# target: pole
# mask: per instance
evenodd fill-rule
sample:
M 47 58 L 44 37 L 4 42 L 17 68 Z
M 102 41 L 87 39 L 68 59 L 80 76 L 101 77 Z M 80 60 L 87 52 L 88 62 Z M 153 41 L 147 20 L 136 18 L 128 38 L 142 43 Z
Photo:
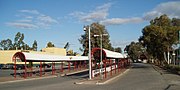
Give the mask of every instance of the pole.
M 89 79 L 91 80 L 92 79 L 91 74 L 91 70 L 92 72 L 91 67 L 91 43 L 90 39 L 91 41 L 90 34 L 90 27 L 91 29 L 90 25 L 88 30 L 89 36 L 88 34 L 89 38 Z
M 14 79 L 16 79 L 16 57 L 13 57 L 14 65 Z
M 101 52 L 100 63 L 101 67 L 100 72 L 101 79 L 103 79 L 102 74 L 102 62 L 103 64 L 102 59 L 102 34 L 100 35 L 101 41 L 101 46 L 100 47 L 101 49 L 100 54 Z
M 177 61 L 178 59 L 178 64 L 180 67 L 180 62 L 179 58 L 180 52 L 180 29 L 179 31 L 179 44 L 178 42 L 179 46 L 178 51 L 178 56 Z
M 42 61 L 40 61 L 40 77 L 42 77 Z

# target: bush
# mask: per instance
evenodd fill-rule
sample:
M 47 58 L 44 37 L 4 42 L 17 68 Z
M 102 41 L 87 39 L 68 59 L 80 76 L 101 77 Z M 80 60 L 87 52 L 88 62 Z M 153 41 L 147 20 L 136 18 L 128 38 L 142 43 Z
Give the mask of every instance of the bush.
M 180 70 L 180 66 L 176 65 L 168 65 L 168 64 L 164 66 L 164 70 L 165 69 L 171 72 L 176 73 L 177 73 L 177 75 Z

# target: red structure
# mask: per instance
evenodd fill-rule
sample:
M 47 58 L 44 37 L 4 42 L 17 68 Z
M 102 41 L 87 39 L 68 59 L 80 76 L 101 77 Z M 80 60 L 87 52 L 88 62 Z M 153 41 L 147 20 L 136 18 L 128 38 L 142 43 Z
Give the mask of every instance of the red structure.
M 117 72 L 117 68 L 118 70 L 119 73 L 121 71 L 119 70 L 128 66 L 128 62 L 129 62 L 127 58 L 127 56 L 123 55 L 123 54 L 111 51 L 104 49 L 102 49 L 102 62 L 103 60 L 102 68 L 100 67 L 101 57 L 100 59 L 101 55 L 100 56 L 101 49 L 99 48 L 93 48 L 91 53 L 92 57 L 92 77 L 94 77 L 100 75 L 100 72 L 101 74 L 102 73 L 104 78 L 107 78 L 107 73 L 110 72 L 110 76 L 114 75 L 113 74 L 113 70 L 115 75 Z M 99 71 L 101 70 L 101 72 Z
M 40 62 L 40 66 L 38 67 L 40 67 L 39 74 L 41 78 L 42 74 L 44 74 L 42 69 L 44 67 L 44 72 L 45 70 L 45 66 L 43 66 L 42 68 L 42 61 L 43 63 L 46 62 L 52 62 L 52 74 L 53 76 L 56 72 L 55 63 L 57 62 L 61 62 L 61 67 L 59 67 L 59 70 L 62 70 L 59 72 L 63 72 L 63 62 L 67 62 L 68 64 L 68 69 L 70 69 L 67 71 L 70 71 L 71 68 L 70 63 L 71 62 L 75 62 L 74 67 L 74 69 L 76 69 L 78 65 L 77 64 L 76 62 L 79 62 L 88 60 L 88 57 L 84 56 L 63 56 L 53 55 L 37 54 L 30 53 L 24 52 L 18 52 L 14 54 L 12 58 L 12 59 L 14 62 L 14 78 L 16 79 L 17 74 L 16 70 L 16 66 L 17 60 L 19 60 L 23 62 L 24 62 L 25 68 L 23 73 L 22 73 L 24 78 L 27 78 L 27 76 L 32 76 L 33 72 L 33 68 L 31 67 L 27 67 L 27 62 Z

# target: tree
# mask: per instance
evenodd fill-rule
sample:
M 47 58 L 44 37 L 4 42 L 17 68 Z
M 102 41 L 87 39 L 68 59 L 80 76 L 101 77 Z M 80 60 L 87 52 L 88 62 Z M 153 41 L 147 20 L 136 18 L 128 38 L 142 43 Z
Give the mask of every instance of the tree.
M 119 47 L 115 48 L 114 47 L 114 51 L 120 53 L 122 53 L 122 49 Z
M 106 49 L 113 50 L 113 46 L 112 48 L 109 38 L 110 37 L 104 25 L 102 25 L 98 23 L 93 23 L 90 25 L 91 29 L 90 33 L 91 37 L 90 35 L 91 39 L 91 48 L 98 47 L 100 47 L 101 44 L 100 43 L 101 38 L 99 37 L 94 37 L 94 35 L 108 34 L 108 36 L 103 36 L 102 43 L 103 41 L 102 46 L 102 47 Z M 82 45 L 82 48 L 79 49 L 82 51 L 83 51 L 83 55 L 88 55 L 88 48 L 89 46 L 88 39 L 89 41 L 88 36 L 88 27 L 90 26 L 85 26 L 86 30 L 87 29 L 83 35 L 81 35 L 81 39 L 80 37 L 79 41 Z
M 2 40 L 0 43 L 0 47 L 4 50 L 11 50 L 13 46 L 12 41 L 9 39 L 5 39 L 7 40 Z
M 27 50 L 31 50 L 32 49 L 29 45 L 24 42 L 24 34 L 19 32 L 15 35 L 14 42 L 13 44 L 11 39 L 3 40 L 0 42 L 1 45 L 0 46 L 1 49 L 6 50 L 17 50 L 15 49 L 20 50 L 20 49 Z M 35 40 L 33 44 L 33 47 L 36 51 L 37 49 L 37 41 Z
M 46 47 L 55 47 L 55 46 L 52 42 L 48 42 Z
M 32 50 L 37 51 L 37 41 L 35 39 L 34 42 L 32 46 Z
M 172 19 L 174 20 L 169 19 L 167 15 L 163 15 L 161 16 L 156 18 L 150 21 L 150 25 L 147 26 L 143 28 L 142 33 L 143 34 L 139 39 L 140 42 L 142 42 L 143 46 L 147 48 L 147 52 L 156 59 L 158 59 L 160 61 L 161 65 L 164 60 L 164 54 L 165 52 L 169 52 L 172 48 L 170 47 L 174 44 L 177 43 L 178 39 L 178 30 L 180 30 L 179 25 L 178 27 L 179 23 L 178 19 Z
M 131 42 L 131 44 L 126 46 L 126 50 L 128 54 L 132 60 L 138 60 L 140 56 L 140 55 L 144 53 L 142 44 L 138 42 L 134 43 L 136 42 Z
M 21 48 L 25 49 L 23 48 L 25 44 L 23 40 L 24 40 L 24 34 L 22 32 L 22 35 L 19 31 L 15 36 L 14 41 L 14 49 L 23 49 Z
M 67 52 L 68 50 L 70 45 L 68 41 L 64 47 L 64 50 L 65 48 Z
M 180 26 L 180 19 L 177 18 L 173 18 L 172 21 L 172 26 Z
M 22 50 L 31 50 L 32 49 L 28 44 L 24 44 L 22 48 L 24 49 Z

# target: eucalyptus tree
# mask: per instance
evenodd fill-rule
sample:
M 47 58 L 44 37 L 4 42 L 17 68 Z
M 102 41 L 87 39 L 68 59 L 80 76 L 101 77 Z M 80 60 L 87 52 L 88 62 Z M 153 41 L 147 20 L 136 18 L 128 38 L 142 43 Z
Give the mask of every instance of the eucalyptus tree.
M 102 40 L 103 44 L 102 42 L 102 47 L 106 49 L 113 50 L 113 46 L 112 48 L 110 41 L 109 37 L 110 38 L 109 34 L 104 25 L 102 25 L 98 23 L 92 23 L 90 26 L 91 27 L 90 30 L 91 44 L 91 48 L 98 47 L 100 47 L 101 43 L 101 37 L 96 37 L 93 35 L 99 35 L 99 36 L 104 34 L 108 34 L 106 36 L 102 36 Z M 81 35 L 81 37 L 79 39 L 80 44 L 82 44 L 82 48 L 79 49 L 82 51 L 83 51 L 83 55 L 88 55 L 88 44 L 89 46 L 88 39 L 89 41 L 88 36 L 88 31 L 87 29 L 83 35 Z M 85 28 L 89 29 L 89 26 L 84 26 L 86 27 Z
M 37 51 L 37 41 L 35 39 L 32 45 L 32 50 Z
M 52 42 L 48 42 L 46 47 L 55 47 L 55 46 Z
M 133 61 L 136 60 L 137 60 L 141 57 L 139 56 L 144 53 L 142 44 L 139 42 L 131 42 L 130 44 L 126 46 L 126 50 L 128 54 Z
M 180 30 L 179 26 L 179 20 L 174 18 L 173 20 L 171 19 L 166 15 L 161 15 L 160 17 L 156 17 L 156 18 L 150 21 L 150 25 L 145 26 L 142 31 L 142 35 L 143 34 L 139 39 L 140 42 L 142 42 L 143 46 L 147 48 L 147 52 L 160 62 L 161 65 L 163 60 L 164 62 L 165 58 L 165 53 L 170 51 L 172 49 L 171 46 L 178 43 L 178 30 Z
M 7 40 L 3 40 L 0 42 L 0 46 L 2 50 L 11 50 L 13 47 L 12 41 L 9 39 L 5 39 Z
M 14 49 L 22 49 L 23 48 L 25 44 L 23 40 L 24 40 L 24 34 L 19 32 L 15 35 L 14 42 Z

